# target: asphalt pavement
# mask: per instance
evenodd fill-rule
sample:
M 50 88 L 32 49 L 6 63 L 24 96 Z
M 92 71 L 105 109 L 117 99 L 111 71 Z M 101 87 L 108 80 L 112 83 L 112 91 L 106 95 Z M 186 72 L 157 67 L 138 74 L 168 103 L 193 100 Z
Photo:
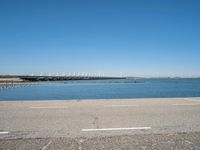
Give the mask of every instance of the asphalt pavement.
M 0 149 L 79 149 L 77 150 L 84 149 L 200 149 L 200 98 L 196 97 L 197 98 L 170 98 L 138 99 L 95 100 L 51 101 L 0 101 Z

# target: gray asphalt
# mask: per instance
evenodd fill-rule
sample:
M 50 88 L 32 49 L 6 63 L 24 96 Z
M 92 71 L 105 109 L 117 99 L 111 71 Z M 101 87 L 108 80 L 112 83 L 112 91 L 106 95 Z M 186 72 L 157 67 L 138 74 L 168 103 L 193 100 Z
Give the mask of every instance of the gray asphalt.
M 200 149 L 200 98 L 168 98 L 164 99 L 138 99 L 116 100 L 104 100 L 62 101 L 34 101 L 0 102 L 0 149 Z
M 109 149 L 110 150 L 119 150 L 123 149 L 124 150 L 128 149 L 135 150 L 145 150 L 143 149 L 150 150 L 200 150 L 200 141 L 199 143 L 200 136 L 200 132 L 195 132 L 193 133 L 185 133 L 163 134 L 154 134 L 124 135 L 120 135 L 103 137 L 85 138 L 87 137 L 79 138 L 68 138 L 64 137 L 60 138 L 44 138 L 28 139 L 4 140 L 0 140 L 0 149 L 18 150 L 47 150 L 45 149 L 52 150 L 105 150 Z

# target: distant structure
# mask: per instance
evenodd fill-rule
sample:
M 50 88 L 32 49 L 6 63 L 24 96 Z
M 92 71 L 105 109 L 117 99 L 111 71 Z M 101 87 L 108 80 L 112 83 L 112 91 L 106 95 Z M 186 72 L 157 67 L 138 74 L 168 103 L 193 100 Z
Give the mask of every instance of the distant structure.
M 42 73 L 39 75 L 32 75 L 34 74 L 28 75 L 6 75 L 0 76 L 0 77 L 5 78 L 19 78 L 25 81 L 32 81 L 30 82 L 39 81 L 51 81 L 68 80 L 95 80 L 112 79 L 125 79 L 125 77 L 111 77 L 107 76 L 93 75 L 78 74 L 74 73 L 73 75 L 63 75 L 65 74 L 59 75 L 58 73 L 55 75 L 43 75 Z

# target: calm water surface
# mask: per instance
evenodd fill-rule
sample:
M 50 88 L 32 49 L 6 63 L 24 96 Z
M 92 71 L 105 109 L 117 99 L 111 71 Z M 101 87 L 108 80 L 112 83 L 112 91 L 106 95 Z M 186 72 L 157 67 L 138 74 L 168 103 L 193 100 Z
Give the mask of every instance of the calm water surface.
M 0 101 L 7 100 L 60 100 L 83 99 L 102 99 L 135 98 L 155 98 L 178 97 L 200 97 L 200 79 L 145 79 L 135 80 L 129 80 L 102 80 L 96 81 L 98 80 L 82 81 L 65 81 L 64 84 L 62 83 L 47 84 L 33 85 L 28 86 L 9 89 L 0 90 Z

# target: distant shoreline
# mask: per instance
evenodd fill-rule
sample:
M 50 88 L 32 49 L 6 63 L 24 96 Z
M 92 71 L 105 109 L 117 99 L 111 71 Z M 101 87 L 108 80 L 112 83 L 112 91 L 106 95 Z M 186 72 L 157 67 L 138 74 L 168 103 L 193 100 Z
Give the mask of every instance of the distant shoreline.
M 157 80 L 164 79 L 162 80 L 173 79 L 171 80 L 176 79 L 200 79 L 200 77 L 182 78 L 184 77 L 154 77 L 150 78 L 136 77 L 118 78 L 119 77 L 114 78 L 110 77 L 111 78 L 101 78 L 103 79 L 98 78 L 86 79 L 82 78 L 82 79 L 77 78 L 73 79 L 74 78 L 69 79 L 57 80 L 39 80 L 31 81 L 19 78 L 20 77 L 16 77 L 4 76 L 0 75 L 0 85 L 3 84 L 7 83 L 8 84 L 12 84 L 10 83 L 17 84 L 62 84 L 62 83 L 66 84 L 66 81 L 76 81 L 81 80 L 79 81 L 86 80 L 84 81 L 97 80 L 118 80 L 122 79 L 127 80 L 152 80 L 150 79 L 154 80 L 159 79 Z
M 33 103 L 37 103 L 44 102 L 48 103 L 65 102 L 70 102 L 68 103 L 75 102 L 89 102 L 93 103 L 98 102 L 96 103 L 107 102 L 125 102 L 138 101 L 145 100 L 149 102 L 150 104 L 151 100 L 157 101 L 164 100 L 183 100 L 194 101 L 199 102 L 200 101 L 200 97 L 198 96 L 196 97 L 166 97 L 144 98 L 111 98 L 93 99 L 56 99 L 52 100 L 48 99 L 42 100 L 43 99 L 35 100 L 0 100 L 0 104 L 3 103 Z

